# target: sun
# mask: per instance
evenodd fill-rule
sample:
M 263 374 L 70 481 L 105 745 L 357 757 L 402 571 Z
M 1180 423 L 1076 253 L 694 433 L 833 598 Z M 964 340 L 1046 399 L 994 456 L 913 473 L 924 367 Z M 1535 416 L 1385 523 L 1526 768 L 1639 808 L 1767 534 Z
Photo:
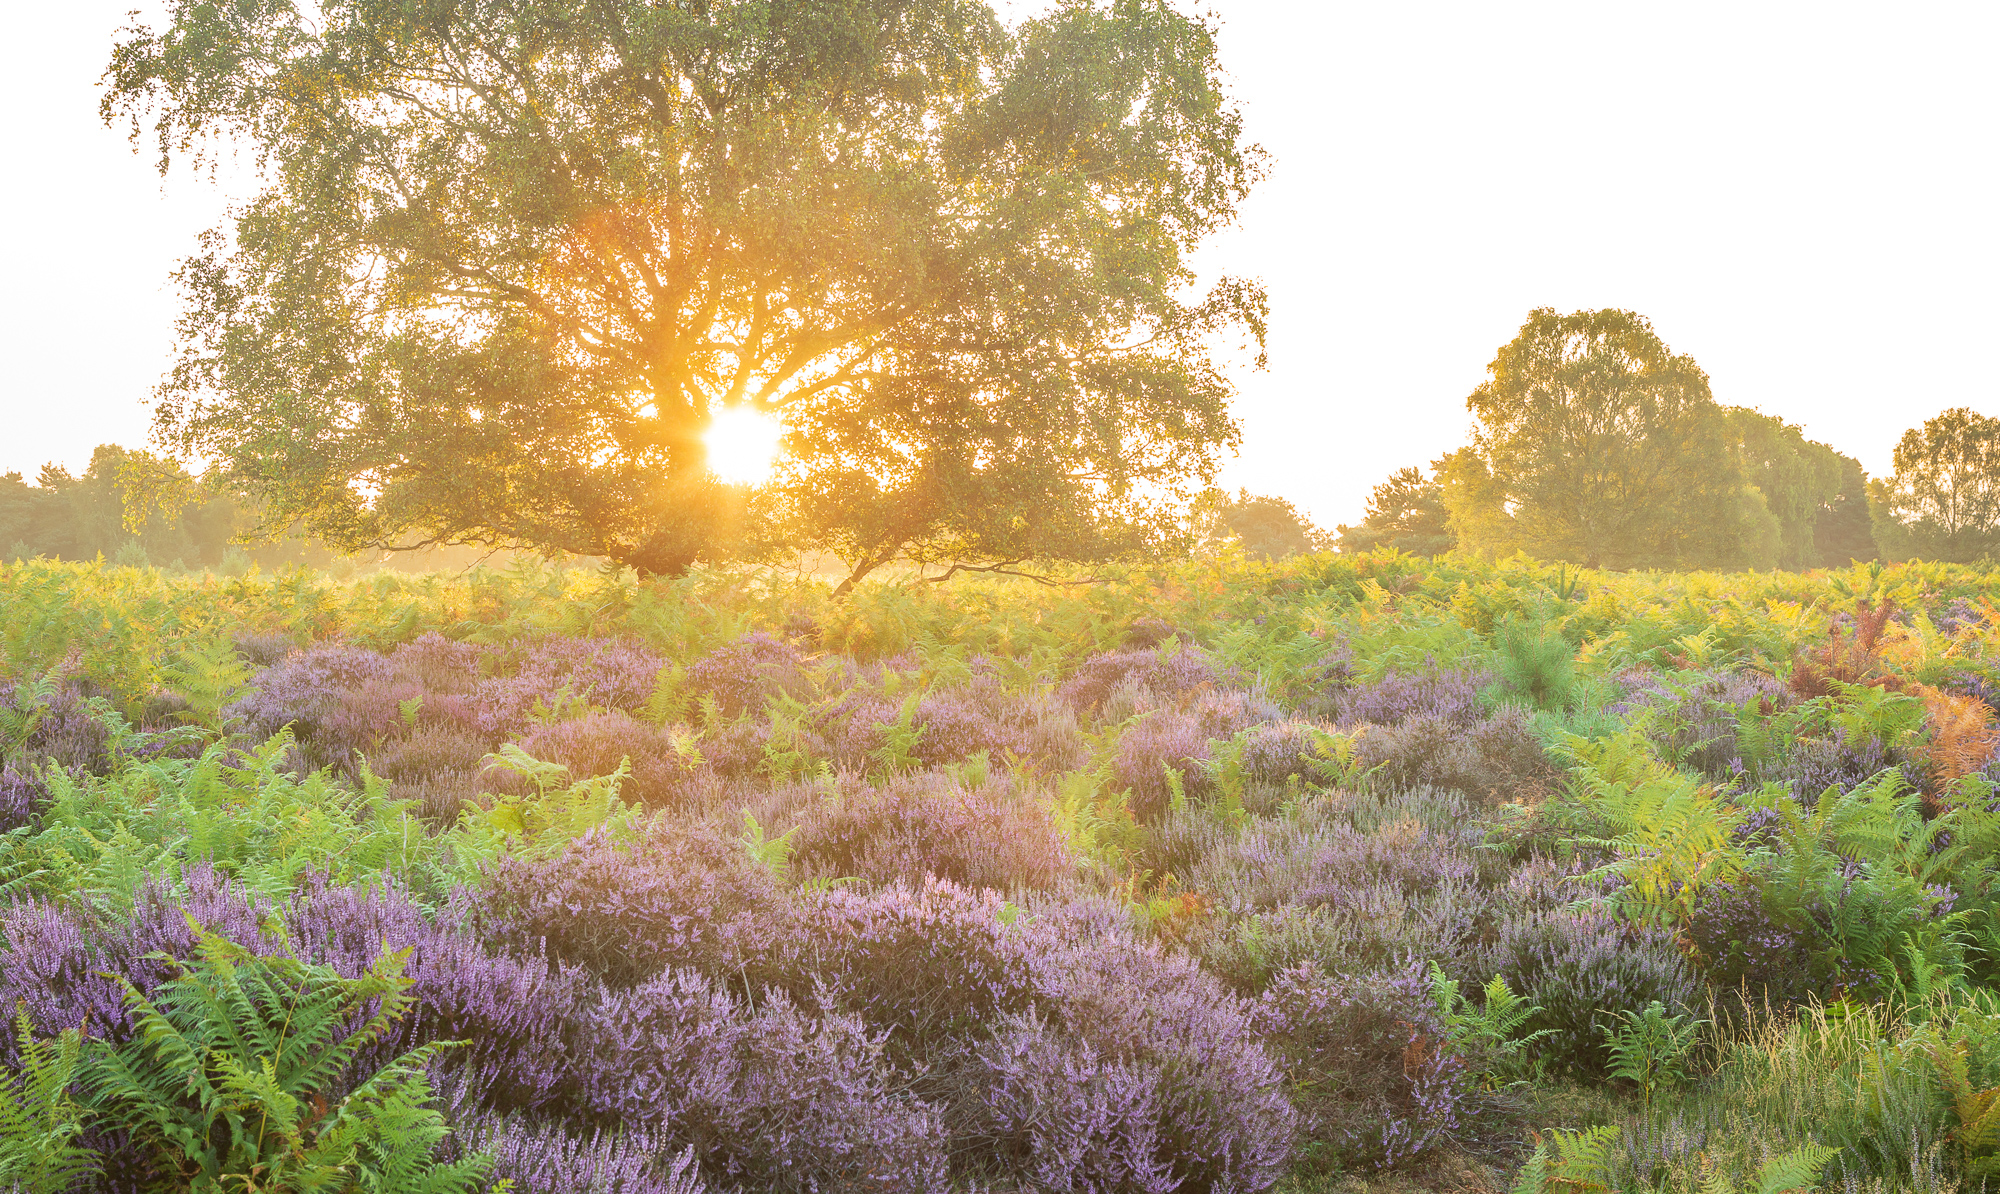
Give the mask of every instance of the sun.
M 743 406 L 722 409 L 714 414 L 703 437 L 710 471 L 725 483 L 755 485 L 770 479 L 780 452 L 780 440 L 784 430 L 781 422 L 771 415 Z

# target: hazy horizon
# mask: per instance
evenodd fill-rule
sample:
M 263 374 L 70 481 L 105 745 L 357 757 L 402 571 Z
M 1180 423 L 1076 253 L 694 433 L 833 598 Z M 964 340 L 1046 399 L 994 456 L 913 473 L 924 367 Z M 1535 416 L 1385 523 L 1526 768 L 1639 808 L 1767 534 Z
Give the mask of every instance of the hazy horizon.
M 1667 344 L 1701 362 L 1721 403 L 1760 408 L 1884 474 L 1900 432 L 1954 405 L 2000 415 L 2000 387 L 1985 368 L 2000 304 L 1990 284 L 2000 253 L 1989 213 L 1998 84 L 1982 64 L 2000 30 L 2000 11 L 1961 3 L 1869 12 L 1786 5 L 1680 6 L 1670 21 L 1580 4 L 1390 7 L 1220 0 L 1222 62 L 1234 77 L 1250 136 L 1272 152 L 1272 174 L 1199 260 L 1205 272 L 1262 276 L 1273 300 L 1270 370 L 1238 373 L 1243 448 L 1221 483 L 1288 498 L 1322 526 L 1358 521 L 1370 488 L 1398 466 L 1425 462 L 1465 442 L 1465 396 L 1532 308 L 1626 307 L 1648 316 Z M 8 132 L 15 161 L 40 163 L 44 188 L 13 187 L 0 202 L 23 235 L 5 318 L 7 436 L 0 440 L 0 469 L 32 473 L 49 459 L 80 470 L 96 443 L 144 444 L 149 390 L 167 365 L 177 304 L 167 274 L 224 208 L 224 188 L 180 171 L 162 187 L 149 150 L 98 124 L 97 82 L 127 4 L 88 0 L 20 13 L 21 44 L 36 48 L 0 86 L 21 119 Z

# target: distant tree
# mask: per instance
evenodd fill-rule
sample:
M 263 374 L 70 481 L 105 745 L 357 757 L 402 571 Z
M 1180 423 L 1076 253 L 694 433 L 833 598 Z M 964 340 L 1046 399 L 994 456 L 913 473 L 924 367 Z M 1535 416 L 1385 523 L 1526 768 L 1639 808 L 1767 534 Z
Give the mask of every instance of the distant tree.
M 137 31 L 115 50 L 104 112 L 156 131 L 162 159 L 229 141 L 255 150 L 266 188 L 178 272 L 186 300 L 181 358 L 159 393 L 157 432 L 169 447 L 220 461 L 278 527 L 296 522 L 344 548 L 447 542 L 532 544 L 612 558 L 647 573 L 677 574 L 785 521 L 854 562 L 849 584 L 888 559 L 1091 557 L 1128 549 L 1164 524 L 1157 503 L 1205 480 L 1236 433 L 1210 344 L 1238 332 L 1261 344 L 1266 300 L 1259 286 L 1230 279 L 1190 302 L 1188 253 L 1232 214 L 1262 166 L 1221 88 L 1212 29 L 1157 0 L 1059 0 L 1050 14 L 1009 31 L 984 0 L 528 0 L 507 4 L 227 4 L 174 0 L 166 32 Z M 778 485 L 748 499 L 709 474 L 703 436 L 716 412 L 737 407 L 782 418 L 792 461 Z
M 1380 547 L 1389 547 L 1419 556 L 1435 556 L 1450 550 L 1457 542 L 1448 524 L 1449 514 L 1444 504 L 1442 484 L 1434 477 L 1427 478 L 1419 467 L 1409 466 L 1392 473 L 1388 479 L 1374 487 L 1362 523 L 1352 526 L 1343 524 L 1337 527 L 1338 549 L 1345 553 L 1363 552 Z M 1439 460 L 1432 467 L 1441 468 L 1445 461 Z
M 1291 554 L 1311 552 L 1320 546 L 1321 532 L 1288 501 L 1278 497 L 1252 494 L 1243 488 L 1236 499 L 1220 509 L 1219 521 L 1250 555 L 1265 559 L 1277 559 Z
M 1491 553 L 1523 549 L 1538 556 L 1606 567 L 1709 567 L 1741 564 L 1762 510 L 1761 500 L 1746 484 L 1731 445 L 1727 423 L 1711 396 L 1707 377 L 1689 356 L 1672 354 L 1643 317 L 1629 311 L 1599 310 L 1564 315 L 1544 308 L 1532 313 L 1515 340 L 1502 347 L 1467 404 L 1477 420 L 1471 459 L 1447 469 L 1445 502 L 1461 545 Z
M 2000 421 L 1963 407 L 1948 410 L 1902 436 L 1893 454 L 1894 474 L 1879 496 L 1878 521 L 1883 521 L 1884 554 L 1911 554 L 1917 557 L 1962 562 L 1994 555 L 2000 548 Z
M 1868 492 L 1871 483 L 1859 462 L 1842 454 L 1840 488 L 1815 526 L 1815 537 L 1821 566 L 1836 567 L 1859 561 L 1873 560 L 1882 555 L 1873 533 Z
M 1805 439 L 1800 428 L 1747 408 L 1724 408 L 1728 426 L 1745 479 L 1758 490 L 1775 522 L 1775 550 L 1769 553 L 1777 566 L 1795 570 L 1873 556 L 1872 548 L 1855 558 L 1851 510 L 1860 509 L 1865 532 L 1865 496 L 1860 489 L 1860 464 L 1821 443 Z M 1746 546 L 1746 556 L 1766 555 Z M 1860 506 L 1851 504 L 1859 495 Z M 1851 554 L 1839 555 L 1843 547 Z M 1836 525 L 1843 516 L 1848 522 Z

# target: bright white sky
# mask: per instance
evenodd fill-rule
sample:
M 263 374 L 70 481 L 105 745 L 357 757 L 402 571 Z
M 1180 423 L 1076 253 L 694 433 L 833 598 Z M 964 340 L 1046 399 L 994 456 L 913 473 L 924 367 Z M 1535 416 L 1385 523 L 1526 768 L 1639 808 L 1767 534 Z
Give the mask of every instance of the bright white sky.
M 1223 48 L 1252 136 L 1273 153 L 1275 168 L 1234 229 L 1204 251 L 1203 269 L 1263 277 L 1274 303 L 1270 370 L 1240 375 L 1244 448 L 1223 481 L 1290 498 L 1322 525 L 1358 520 L 1370 487 L 1397 466 L 1429 461 L 1466 440 L 1464 399 L 1532 307 L 1626 307 L 1646 314 L 1673 349 L 1693 355 L 1710 374 L 1718 400 L 1779 414 L 1882 474 L 1899 433 L 1952 405 L 2000 414 L 1994 359 L 2000 312 L 1996 131 L 2000 131 L 2000 5 L 1771 3 L 1412 3 L 1218 0 Z M 47 459 L 80 468 L 97 442 L 144 443 L 149 389 L 167 364 L 176 301 L 166 275 L 224 208 L 215 186 L 185 175 L 162 182 L 97 115 L 97 80 L 129 0 L 14 5 L 11 63 L 0 79 L 8 184 L 0 193 L 0 220 L 16 230 L 0 326 L 0 469 L 32 473 Z M 1019 16 L 1041 5 L 1019 0 L 1002 10 Z

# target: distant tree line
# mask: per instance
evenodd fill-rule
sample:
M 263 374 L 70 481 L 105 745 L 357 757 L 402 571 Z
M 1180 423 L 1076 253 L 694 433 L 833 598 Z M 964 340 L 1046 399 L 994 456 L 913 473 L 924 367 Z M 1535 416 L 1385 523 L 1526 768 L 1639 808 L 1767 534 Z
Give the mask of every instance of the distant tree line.
M 0 562 L 37 557 L 70 560 L 104 559 L 114 564 L 240 572 L 256 566 L 268 569 L 293 564 L 339 566 L 343 554 L 320 542 L 293 535 L 258 535 L 261 520 L 254 499 L 225 485 L 219 477 L 196 478 L 178 463 L 144 451 L 100 444 L 81 476 L 53 463 L 44 465 L 32 483 L 20 472 L 0 473 Z
M 1689 356 L 1671 353 L 1643 316 L 1611 309 L 1563 314 L 1540 308 L 1498 354 L 1466 404 L 1475 417 L 1473 442 L 1424 468 L 1404 467 L 1376 486 L 1361 524 L 1337 528 L 1336 546 L 1347 553 L 1387 546 L 1427 557 L 1460 548 L 1491 557 L 1522 551 L 1537 557 L 1611 568 L 1803 569 L 1873 559 L 1930 558 L 1963 562 L 2000 554 L 2000 421 L 1959 407 L 1905 433 L 1895 452 L 1893 477 L 1871 480 L 1856 461 L 1773 416 L 1714 402 L 1706 375 Z

